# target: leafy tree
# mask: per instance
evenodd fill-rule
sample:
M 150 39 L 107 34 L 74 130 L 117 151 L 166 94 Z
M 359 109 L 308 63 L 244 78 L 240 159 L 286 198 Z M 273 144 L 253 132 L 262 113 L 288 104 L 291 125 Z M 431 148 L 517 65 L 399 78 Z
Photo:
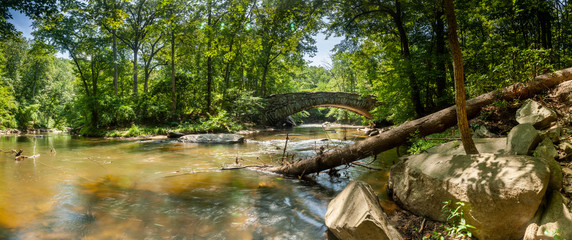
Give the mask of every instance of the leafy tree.
M 410 47 L 411 43 L 409 39 L 410 38 L 405 23 L 409 20 L 405 10 L 406 4 L 399 0 L 391 1 L 377 1 L 363 0 L 349 3 L 344 2 L 336 4 L 330 18 L 332 22 L 330 26 L 331 31 L 345 34 L 347 39 L 346 44 L 357 44 L 359 37 L 371 35 L 376 35 L 381 30 L 381 35 L 390 35 L 396 31 L 400 47 L 401 56 L 404 61 L 400 64 L 404 66 L 404 73 L 407 77 L 409 82 L 410 98 L 413 105 L 414 111 L 417 116 L 422 116 L 425 111 L 421 101 L 421 95 L 420 88 L 415 69 L 413 65 L 413 56 Z M 387 27 L 392 25 L 392 29 Z
M 17 35 L 15 27 L 10 23 L 6 20 L 12 19 L 12 14 L 11 16 L 10 9 L 22 12 L 33 19 L 44 18 L 52 18 L 57 14 L 56 0 L 3 0 L 0 6 L 0 39 L 3 39 L 15 36 Z
M 127 14 L 121 9 L 125 7 L 125 2 L 120 0 L 91 0 L 90 3 L 91 9 L 89 10 L 95 12 L 96 20 L 98 23 L 100 25 L 111 34 L 113 39 L 112 43 L 113 57 L 114 75 L 113 79 L 114 87 L 114 92 L 115 98 L 118 98 L 118 80 L 119 76 L 118 61 L 118 48 L 117 39 L 118 29 L 120 29 Z
M 124 26 L 118 33 L 117 36 L 120 40 L 132 50 L 133 54 L 133 94 L 137 99 L 138 93 L 138 60 L 139 52 L 146 39 L 151 35 L 150 33 L 152 26 L 157 20 L 157 0 L 138 0 L 128 3 L 124 11 L 127 15 Z
M 84 97 L 83 102 L 87 106 L 86 110 L 88 110 L 84 116 L 89 116 L 89 120 L 86 119 L 85 123 L 92 126 L 97 126 L 99 122 L 99 95 L 98 88 L 102 70 L 106 68 L 105 54 L 103 49 L 104 41 L 96 30 L 92 21 L 86 21 L 86 19 L 94 19 L 87 10 L 86 4 L 78 1 L 65 3 L 61 6 L 68 13 L 63 15 L 55 22 L 46 21 L 38 22 L 41 29 L 35 33 L 37 38 L 48 40 L 58 47 L 62 50 L 68 52 L 73 61 L 82 84 Z
M 258 93 L 263 96 L 267 93 L 267 78 L 271 63 L 284 54 L 301 54 L 315 52 L 314 41 L 310 36 L 315 32 L 315 28 L 319 26 L 319 19 L 321 8 L 321 1 L 312 2 L 300 1 L 288 1 L 278 0 L 276 1 L 262 1 L 262 9 L 257 9 L 256 16 L 257 28 L 257 32 L 260 36 L 260 44 L 256 46 L 260 51 L 259 63 L 262 69 L 260 76 L 260 87 Z

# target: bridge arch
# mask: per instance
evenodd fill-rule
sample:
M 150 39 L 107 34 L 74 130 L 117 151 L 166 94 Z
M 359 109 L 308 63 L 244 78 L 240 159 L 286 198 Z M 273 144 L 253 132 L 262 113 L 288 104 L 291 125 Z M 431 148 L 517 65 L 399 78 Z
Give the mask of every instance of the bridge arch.
M 267 104 L 265 111 L 265 122 L 269 125 L 274 125 L 282 121 L 291 115 L 304 110 L 319 107 L 331 107 L 345 109 L 361 115 L 369 119 L 373 118 L 370 112 L 377 106 L 377 100 L 371 96 L 364 96 L 355 93 L 339 92 L 300 92 L 296 93 L 275 94 L 267 97 L 266 96 Z

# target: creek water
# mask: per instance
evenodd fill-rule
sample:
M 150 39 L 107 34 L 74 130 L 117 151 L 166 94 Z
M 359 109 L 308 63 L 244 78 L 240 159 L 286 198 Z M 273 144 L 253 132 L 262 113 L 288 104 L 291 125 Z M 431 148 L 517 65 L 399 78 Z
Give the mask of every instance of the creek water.
M 167 140 L 134 141 L 91 139 L 59 134 L 12 136 L 1 136 L 0 149 L 24 149 L 24 155 L 41 154 L 38 158 L 16 162 L 11 154 L 0 153 L 0 239 L 323 239 L 326 229 L 324 221 L 327 205 L 351 180 L 367 181 L 379 195 L 384 208 L 391 209 L 395 207 L 384 194 L 388 175 L 387 171 L 372 170 L 360 167 L 340 168 L 339 177 L 332 177 L 325 173 L 302 180 L 245 169 L 220 171 L 221 166 L 234 163 L 237 158 L 242 165 L 282 162 L 286 134 L 290 134 L 286 154 L 295 160 L 316 154 L 320 150 L 353 143 L 362 134 L 355 128 L 334 127 L 330 128 L 309 125 L 286 130 L 249 136 L 244 144 L 216 145 L 185 144 Z M 371 167 L 387 169 L 397 157 L 393 150 L 379 155 Z M 363 159 L 364 164 L 373 159 Z

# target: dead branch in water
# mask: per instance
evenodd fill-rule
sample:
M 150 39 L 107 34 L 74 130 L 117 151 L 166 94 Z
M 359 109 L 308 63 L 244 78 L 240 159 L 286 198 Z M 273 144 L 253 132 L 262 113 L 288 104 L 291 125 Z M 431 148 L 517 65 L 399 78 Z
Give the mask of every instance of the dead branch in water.
M 20 155 L 15 157 L 16 162 L 17 161 L 21 161 L 25 159 L 32 158 L 34 159 L 39 157 L 41 155 L 39 154 L 35 154 L 37 155 L 28 156 Z
M 289 138 L 289 133 L 287 133 L 286 136 L 285 145 L 283 150 L 281 162 L 284 163 L 285 157 L 286 152 Z
M 23 151 L 21 148 L 19 151 L 12 150 L 13 153 L 15 153 L 15 157 L 14 160 L 17 161 L 21 161 L 25 159 L 32 158 L 34 159 L 40 156 L 40 154 L 36 154 L 31 156 L 28 156 L 22 155 Z

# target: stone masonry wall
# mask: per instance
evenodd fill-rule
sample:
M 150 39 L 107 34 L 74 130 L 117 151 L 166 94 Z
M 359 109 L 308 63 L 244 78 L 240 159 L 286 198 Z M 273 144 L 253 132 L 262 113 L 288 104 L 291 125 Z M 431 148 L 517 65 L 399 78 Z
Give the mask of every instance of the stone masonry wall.
M 275 94 L 267 97 L 267 107 L 265 110 L 265 122 L 270 125 L 280 121 L 293 114 L 304 110 L 319 107 L 333 107 L 346 109 L 359 114 L 369 119 L 372 117 L 369 111 L 370 111 L 377 106 L 377 102 L 375 98 L 370 96 L 365 97 L 355 93 L 337 92 L 300 92 L 298 93 Z

